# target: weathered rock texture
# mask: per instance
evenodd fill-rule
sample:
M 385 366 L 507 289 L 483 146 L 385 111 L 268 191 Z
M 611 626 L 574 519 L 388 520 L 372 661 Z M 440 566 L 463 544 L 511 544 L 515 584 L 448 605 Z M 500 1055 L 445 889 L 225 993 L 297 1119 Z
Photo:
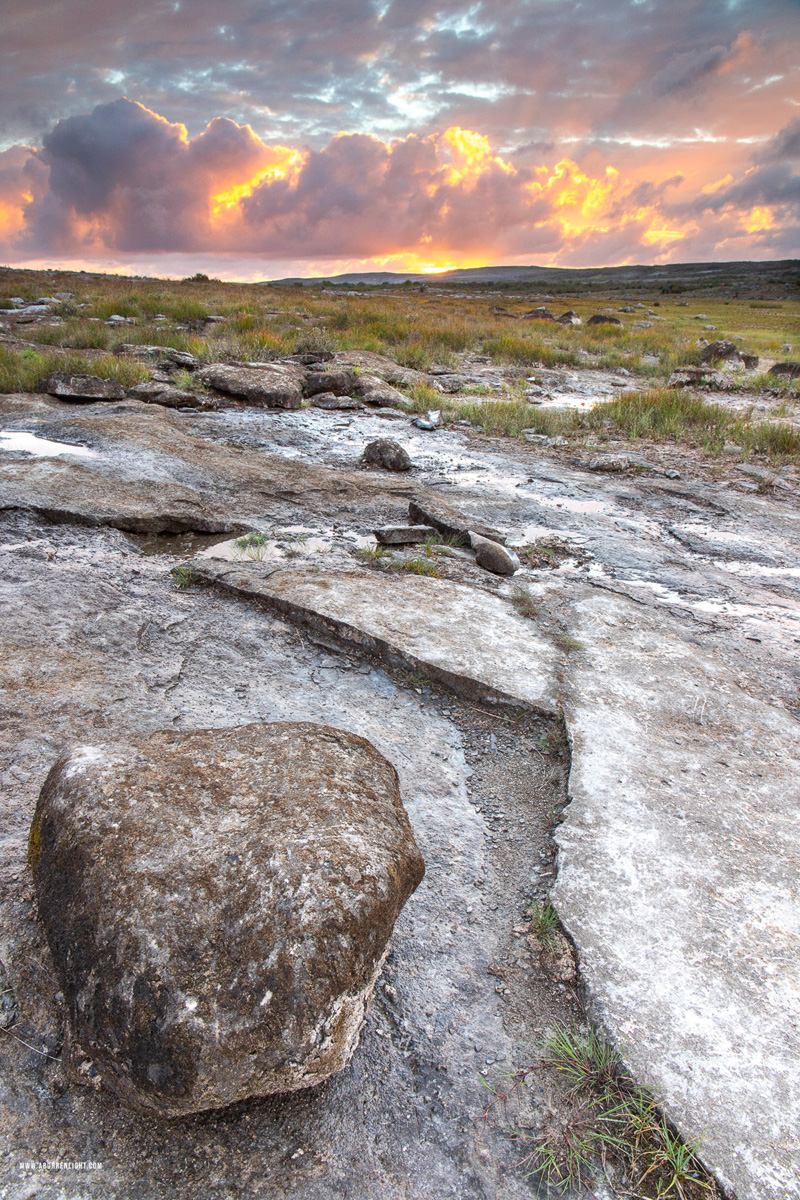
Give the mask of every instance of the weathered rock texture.
M 213 364 L 198 371 L 198 378 L 205 384 L 222 392 L 245 400 L 248 404 L 272 408 L 297 409 L 301 407 L 306 373 L 295 364 L 265 364 L 260 367 Z
M 470 531 L 469 535 L 470 545 L 475 552 L 478 565 L 495 574 L 506 576 L 512 576 L 520 567 L 520 561 L 515 552 L 503 546 L 497 542 Z
M 115 381 L 95 376 L 54 373 L 41 379 L 39 383 L 39 391 L 65 401 L 76 403 L 88 403 L 104 400 L 119 400 L 125 397 L 125 390 Z
M 407 452 L 394 440 L 381 438 L 368 443 L 363 453 L 363 461 L 365 465 L 401 473 L 410 471 L 412 464 Z
M 122 742 L 82 746 L 57 761 L 44 784 L 31 828 L 29 855 L 42 919 L 68 1008 L 68 1053 L 73 1070 L 88 1055 L 106 1086 L 134 1107 L 170 1117 L 228 1105 L 239 1099 L 313 1086 L 344 1067 L 352 1054 L 396 918 L 425 871 L 402 805 L 395 768 L 364 738 L 325 726 L 282 722 L 228 730 L 164 731 Z

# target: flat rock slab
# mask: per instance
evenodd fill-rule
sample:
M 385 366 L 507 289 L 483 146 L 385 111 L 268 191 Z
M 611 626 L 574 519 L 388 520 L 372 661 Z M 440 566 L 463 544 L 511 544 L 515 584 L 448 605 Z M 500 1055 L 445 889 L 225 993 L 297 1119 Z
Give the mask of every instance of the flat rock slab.
M 750 695 L 720 659 L 664 617 L 621 598 L 597 594 L 573 606 L 573 627 L 585 650 L 571 656 L 563 707 L 572 744 L 569 807 L 555 835 L 560 848 L 559 873 L 552 899 L 579 949 L 581 969 L 597 1017 L 612 1034 L 637 1079 L 655 1090 L 685 1138 L 702 1138 L 701 1158 L 743 1200 L 783 1200 L 800 1192 L 800 920 L 797 886 L 800 838 L 798 724 L 783 708 Z
M 338 512 L 352 498 L 394 492 L 399 486 L 391 477 L 333 471 L 261 452 L 237 449 L 191 435 L 192 416 L 184 417 L 162 407 L 131 400 L 87 409 L 67 407 L 48 397 L 21 394 L 0 396 L 0 424 L 5 429 L 18 429 L 92 448 L 93 455 L 80 461 L 4 453 L 0 459 L 0 509 L 27 509 L 52 520 L 111 526 L 131 532 L 238 532 L 274 508 L 302 503 L 306 512 L 316 505 Z
M 225 730 L 165 731 L 114 742 L 79 746 L 57 761 L 44 784 L 31 828 L 29 852 L 39 907 L 66 1002 L 69 1023 L 67 1056 L 76 1079 L 87 1056 L 104 1084 L 135 1108 L 171 1117 L 224 1106 L 246 1098 L 310 1087 L 343 1068 L 351 1058 L 398 913 L 423 876 L 424 866 L 401 802 L 396 769 L 366 740 L 349 732 L 303 722 L 283 722 Z
M 667 617 L 626 598 L 560 582 L 552 590 L 572 602 L 571 631 L 583 648 L 564 658 L 506 600 L 449 582 L 418 577 L 300 573 L 236 567 L 206 559 L 191 564 L 209 580 L 323 633 L 424 670 L 466 696 L 495 695 L 554 712 L 561 701 L 572 745 L 571 803 L 557 832 L 561 863 L 553 900 L 576 945 L 594 1013 L 610 1034 L 639 1081 L 654 1088 L 685 1138 L 703 1138 L 701 1157 L 720 1178 L 748 1200 L 781 1200 L 800 1192 L 800 907 L 797 896 L 799 834 L 797 724 L 784 709 L 748 694 L 716 654 Z
M 551 642 L 537 634 L 534 624 L 518 615 L 505 599 L 459 584 L 427 577 L 335 572 L 322 575 L 310 571 L 272 570 L 260 564 L 234 566 L 205 556 L 193 559 L 189 565 L 197 575 L 229 591 L 270 607 L 293 620 L 332 634 L 369 652 L 420 670 L 469 698 L 512 700 L 521 706 L 551 715 L 558 715 L 556 666 L 561 657 Z

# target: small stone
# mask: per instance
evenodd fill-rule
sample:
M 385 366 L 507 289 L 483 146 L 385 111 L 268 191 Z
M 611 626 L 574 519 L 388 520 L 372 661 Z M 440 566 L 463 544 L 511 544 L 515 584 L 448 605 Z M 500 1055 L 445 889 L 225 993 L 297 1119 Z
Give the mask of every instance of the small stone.
M 539 952 L 539 962 L 543 971 L 552 982 L 573 985 L 577 982 L 577 969 L 572 947 L 564 935 L 555 930 L 548 935 Z
M 587 468 L 592 471 L 616 473 L 626 471 L 631 464 L 629 456 L 625 455 L 600 455 L 590 461 Z
M 476 553 L 476 561 L 479 566 L 498 575 L 510 576 L 520 569 L 520 561 L 514 551 L 474 532 L 469 531 L 468 535 L 471 547 Z
M 377 467 L 394 472 L 406 472 L 411 470 L 412 464 L 407 452 L 395 441 L 388 439 L 378 439 L 371 442 L 366 446 L 361 459 L 365 465 Z
M 394 526 L 378 528 L 373 531 L 377 541 L 382 545 L 399 545 L 420 543 L 430 537 L 436 537 L 436 530 L 426 525 L 414 525 L 410 526 Z
M 65 373 L 54 373 L 39 380 L 38 390 L 42 393 L 48 394 L 66 402 L 79 403 L 89 403 L 101 401 L 114 401 L 124 399 L 126 394 L 122 386 L 110 379 L 86 375 L 72 375 Z

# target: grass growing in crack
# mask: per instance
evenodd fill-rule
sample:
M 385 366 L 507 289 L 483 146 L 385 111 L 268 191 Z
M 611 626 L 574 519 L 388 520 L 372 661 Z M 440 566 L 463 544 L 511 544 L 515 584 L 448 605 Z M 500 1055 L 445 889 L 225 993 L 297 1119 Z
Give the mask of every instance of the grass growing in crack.
M 555 643 L 567 653 L 584 649 L 583 643 L 567 632 L 563 632 L 556 635 L 554 639 Z
M 586 1188 L 606 1176 L 610 1163 L 623 1170 L 628 1182 L 637 1190 L 624 1194 L 651 1200 L 710 1200 L 721 1195 L 698 1157 L 699 1142 L 684 1142 L 669 1125 L 652 1093 L 638 1086 L 625 1069 L 614 1049 L 594 1030 L 571 1030 L 561 1026 L 546 1040 L 542 1064 L 516 1072 L 510 1090 L 527 1083 L 538 1071 L 548 1068 L 562 1075 L 568 1084 L 567 1109 L 563 1120 L 538 1134 L 519 1132 L 514 1135 L 528 1150 L 519 1165 L 528 1174 L 553 1189 Z
M 511 599 L 514 606 L 518 613 L 530 619 L 534 619 L 539 615 L 540 609 L 539 605 L 527 588 L 517 584 L 513 591 Z
M 181 589 L 200 586 L 202 582 L 202 578 L 192 567 L 188 566 L 179 565 L 172 568 L 170 573 L 174 581 L 177 588 Z
M 244 557 L 252 561 L 263 561 L 270 539 L 267 534 L 252 531 L 236 539 L 235 544 Z
M 528 914 L 531 921 L 532 932 L 542 943 L 546 943 L 557 929 L 559 924 L 557 913 L 550 902 L 537 902 L 531 908 Z
M 373 547 L 360 547 L 355 549 L 354 554 L 355 556 L 370 566 L 381 568 L 386 565 L 385 560 L 392 558 L 391 551 L 385 546 L 380 543 Z
M 390 570 L 402 571 L 422 576 L 434 577 L 438 577 L 438 571 L 436 563 L 427 558 L 413 558 L 391 563 Z

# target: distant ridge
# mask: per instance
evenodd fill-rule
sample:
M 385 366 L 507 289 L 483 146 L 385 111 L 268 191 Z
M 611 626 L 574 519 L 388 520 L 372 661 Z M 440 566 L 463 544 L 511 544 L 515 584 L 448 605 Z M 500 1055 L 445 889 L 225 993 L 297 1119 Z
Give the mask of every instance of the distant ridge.
M 552 283 L 562 286 L 572 281 L 579 285 L 606 283 L 649 284 L 657 282 L 702 286 L 706 284 L 773 283 L 791 287 L 796 292 L 800 287 L 800 260 L 679 263 L 590 268 L 572 268 L 492 265 L 484 267 L 454 269 L 444 272 L 431 274 L 407 272 L 350 272 L 331 276 L 293 277 L 262 281 L 266 283 L 317 286 L 326 283 L 337 286 L 358 285 L 371 286 L 413 284 L 433 286 L 443 285 Z

